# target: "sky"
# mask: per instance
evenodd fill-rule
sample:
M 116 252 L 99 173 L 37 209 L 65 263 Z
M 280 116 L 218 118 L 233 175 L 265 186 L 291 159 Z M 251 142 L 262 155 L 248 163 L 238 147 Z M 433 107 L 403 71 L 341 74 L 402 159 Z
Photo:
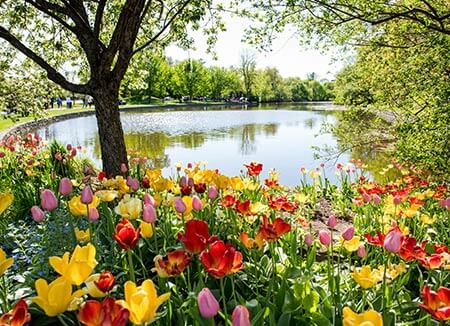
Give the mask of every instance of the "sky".
M 335 74 L 342 68 L 343 62 L 334 60 L 331 52 L 324 53 L 321 51 L 299 45 L 298 39 L 294 35 L 293 31 L 286 30 L 274 41 L 271 52 L 259 52 L 253 49 L 243 41 L 244 30 L 250 23 L 249 19 L 227 15 L 223 17 L 227 30 L 224 32 L 219 33 L 217 42 L 215 47 L 218 59 L 214 60 L 212 56 L 206 53 L 206 37 L 200 32 L 193 32 L 193 38 L 195 39 L 194 50 L 184 50 L 174 45 L 169 46 L 166 50 L 166 55 L 175 60 L 196 59 L 203 59 L 208 66 L 214 65 L 226 67 L 239 65 L 240 55 L 244 50 L 249 50 L 255 53 L 258 68 L 272 67 L 276 67 L 283 77 L 298 77 L 305 78 L 307 74 L 313 72 L 317 73 L 320 79 L 325 78 L 329 80 L 334 79 Z

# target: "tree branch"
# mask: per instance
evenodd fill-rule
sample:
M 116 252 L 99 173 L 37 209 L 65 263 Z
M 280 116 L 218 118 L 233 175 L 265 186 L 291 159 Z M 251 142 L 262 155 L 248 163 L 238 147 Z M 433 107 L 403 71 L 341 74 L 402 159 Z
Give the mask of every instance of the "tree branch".
M 29 48 L 2 26 L 0 26 L 0 37 L 7 41 L 18 50 L 33 61 L 47 72 L 48 78 L 65 89 L 73 92 L 77 93 L 90 94 L 90 88 L 88 84 L 75 84 L 70 82 L 61 74 L 40 56 Z
M 103 16 L 104 11 L 106 4 L 106 0 L 99 0 L 99 2 L 96 13 L 95 17 L 94 28 L 94 36 L 97 38 L 99 38 Z
M 182 13 L 182 12 L 190 2 L 192 0 L 188 0 L 183 3 L 168 21 L 167 20 L 167 16 L 163 25 L 163 26 L 158 33 L 157 33 L 146 42 L 133 51 L 133 55 L 134 55 L 140 51 L 141 51 L 147 47 L 159 38 L 173 22 L 176 18 L 176 17 Z

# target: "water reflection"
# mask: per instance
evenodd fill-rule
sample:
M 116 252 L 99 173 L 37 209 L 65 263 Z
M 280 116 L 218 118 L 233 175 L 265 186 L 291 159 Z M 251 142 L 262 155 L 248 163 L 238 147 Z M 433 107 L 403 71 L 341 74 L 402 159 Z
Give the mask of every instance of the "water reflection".
M 310 169 L 315 167 L 321 162 L 314 160 L 312 146 L 336 146 L 336 140 L 332 134 L 320 134 L 320 129 L 323 123 L 335 123 L 333 106 L 317 111 L 317 107 L 293 106 L 266 106 L 260 109 L 249 108 L 229 109 L 219 108 L 204 110 L 189 110 L 185 109 L 171 110 L 141 110 L 121 113 L 127 147 L 138 151 L 139 155 L 146 156 L 153 167 L 162 168 L 170 173 L 175 162 L 185 163 L 206 160 L 210 168 L 217 168 L 226 174 L 235 175 L 239 173 L 243 163 L 255 160 L 263 162 L 266 173 L 270 167 L 281 172 L 281 180 L 284 184 L 293 185 L 299 182 L 299 169 L 302 165 Z M 95 117 L 89 116 L 54 123 L 36 131 L 47 139 L 56 139 L 64 143 L 81 144 L 86 150 L 85 155 L 100 166 L 100 148 Z M 344 154 L 343 161 L 348 160 L 348 155 Z

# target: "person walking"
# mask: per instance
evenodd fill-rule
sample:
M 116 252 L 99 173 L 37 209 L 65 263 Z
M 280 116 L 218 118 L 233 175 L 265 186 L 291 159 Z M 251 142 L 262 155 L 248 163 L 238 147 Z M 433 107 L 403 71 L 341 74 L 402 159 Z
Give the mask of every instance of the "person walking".
M 62 105 L 62 101 L 60 97 L 58 96 L 56 99 L 56 101 L 58 109 L 61 109 Z
M 72 107 L 72 101 L 69 95 L 68 97 L 67 95 L 66 100 L 66 105 L 67 109 L 71 109 Z

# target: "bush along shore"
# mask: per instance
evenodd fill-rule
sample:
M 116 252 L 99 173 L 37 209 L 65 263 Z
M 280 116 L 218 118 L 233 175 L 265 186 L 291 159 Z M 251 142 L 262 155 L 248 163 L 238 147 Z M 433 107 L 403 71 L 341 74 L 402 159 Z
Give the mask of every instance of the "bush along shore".
M 0 325 L 129 325 L 332 325 L 436 325 L 450 320 L 450 228 L 450 192 L 447 184 L 427 181 L 418 170 L 394 162 L 379 173 L 397 173 L 396 181 L 382 184 L 371 181 L 360 160 L 336 165 L 339 182 L 332 185 L 326 177 L 323 165 L 313 170 L 299 169 L 299 186 L 290 189 L 279 184 L 277 172 L 255 162 L 246 163 L 240 176 L 227 176 L 200 163 L 176 164 L 173 176 L 164 176 L 160 170 L 149 167 L 147 160 L 134 151 L 128 166 L 123 163 L 120 176 L 109 176 L 78 157 L 79 147 L 54 143 L 45 146 L 40 138 L 30 134 L 22 138 L 13 136 L 3 140 L 0 149 L 0 224 L 2 236 L 0 254 Z

